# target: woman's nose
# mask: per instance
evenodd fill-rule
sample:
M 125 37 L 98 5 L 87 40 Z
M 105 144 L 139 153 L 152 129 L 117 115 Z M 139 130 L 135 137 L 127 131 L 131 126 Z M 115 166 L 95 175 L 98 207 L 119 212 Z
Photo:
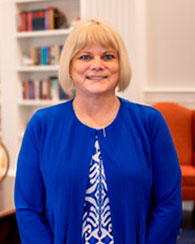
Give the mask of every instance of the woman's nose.
M 92 64 L 91 68 L 94 70 L 102 70 L 103 68 L 103 59 L 102 61 L 101 57 L 94 57 L 93 61 L 92 59 Z

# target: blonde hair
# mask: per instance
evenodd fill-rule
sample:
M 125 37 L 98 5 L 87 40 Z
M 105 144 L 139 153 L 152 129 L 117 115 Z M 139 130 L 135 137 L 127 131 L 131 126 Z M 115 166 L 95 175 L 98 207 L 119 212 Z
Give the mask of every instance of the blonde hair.
M 73 87 L 73 83 L 70 76 L 70 67 L 72 59 L 77 53 L 86 47 L 94 44 L 98 44 L 104 47 L 110 47 L 114 49 L 118 53 L 120 66 L 120 70 L 119 79 L 117 87 L 118 87 L 118 91 L 124 91 L 128 86 L 130 82 L 131 78 L 131 69 L 127 52 L 126 48 L 122 39 L 119 33 L 113 29 L 113 27 L 108 23 L 102 20 L 96 19 L 91 20 L 83 20 L 78 22 L 73 29 L 67 38 L 64 45 L 61 55 L 59 69 L 59 81 L 62 87 L 66 93 L 70 94 L 70 92 Z

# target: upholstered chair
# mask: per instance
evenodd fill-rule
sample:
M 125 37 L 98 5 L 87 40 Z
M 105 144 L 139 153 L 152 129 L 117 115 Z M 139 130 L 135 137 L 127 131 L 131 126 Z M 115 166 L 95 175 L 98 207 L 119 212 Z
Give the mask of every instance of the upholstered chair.
M 164 117 L 167 123 L 171 133 L 177 152 L 182 173 L 182 200 L 188 200 L 195 201 L 195 110 L 192 110 L 172 102 L 160 102 L 153 105 L 156 109 L 160 111 Z

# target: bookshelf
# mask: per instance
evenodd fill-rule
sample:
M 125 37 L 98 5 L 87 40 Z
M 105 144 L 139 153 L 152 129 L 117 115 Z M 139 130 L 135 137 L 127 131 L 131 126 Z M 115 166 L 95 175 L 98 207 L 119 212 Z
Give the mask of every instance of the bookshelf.
M 17 32 L 16 34 L 16 38 L 21 39 L 19 38 L 24 38 L 41 37 L 47 37 L 52 36 L 52 37 L 56 36 L 60 36 L 63 35 L 61 36 L 68 35 L 70 33 L 71 29 L 72 28 L 68 28 L 66 29 L 60 29 L 52 30 L 36 31 L 21 32 Z
M 18 72 L 22 72 L 20 73 L 25 72 L 47 72 L 52 71 L 56 72 L 58 71 L 58 67 L 60 66 L 56 65 L 44 65 L 46 66 L 40 65 L 36 65 L 38 66 L 18 66 L 17 71 Z
M 41 65 L 30 63 L 32 47 L 41 47 L 64 44 L 65 41 L 71 30 L 71 27 L 77 18 L 81 16 L 81 2 L 84 0 L 8 0 L 4 1 L 0 1 L 0 31 L 1 35 L 0 48 L 1 53 L 0 58 L 0 138 L 8 150 L 10 158 L 10 167 L 9 174 L 14 176 L 16 168 L 17 157 L 25 128 L 30 118 L 35 111 L 43 107 L 49 106 L 60 103 L 64 101 L 55 96 L 51 99 L 39 99 L 38 97 L 35 99 L 23 99 L 23 93 L 22 89 L 23 81 L 27 80 L 37 80 L 35 81 L 45 80 L 52 77 L 57 77 L 58 73 L 59 64 L 51 62 L 50 64 L 45 65 Z M 65 14 L 68 24 L 62 28 L 58 29 L 19 31 L 18 26 L 18 16 L 21 11 L 25 11 L 27 12 L 46 9 L 50 7 L 60 9 L 61 12 Z
M 39 30 L 32 30 L 18 31 L 18 20 L 17 23 L 15 35 L 17 58 L 17 64 L 16 68 L 17 80 L 17 87 L 18 99 L 17 103 L 18 111 L 18 137 L 21 141 L 21 136 L 32 114 L 38 109 L 42 107 L 49 106 L 62 102 L 63 100 L 55 98 L 51 99 L 42 99 L 38 98 L 32 99 L 24 99 L 22 96 L 22 84 L 25 80 L 29 80 L 38 81 L 49 79 L 49 77 L 57 77 L 59 67 L 58 62 L 53 64 L 42 65 L 38 65 L 30 64 L 32 48 L 41 47 L 39 48 L 50 47 L 53 45 L 63 45 L 67 37 L 71 30 L 72 23 L 80 16 L 80 0 L 14 0 L 15 7 L 16 19 L 18 19 L 22 11 L 28 14 L 29 12 L 39 10 L 52 8 L 56 8 L 60 10 L 66 17 L 68 25 L 64 27 L 59 29 Z M 28 28 L 30 26 L 27 24 Z

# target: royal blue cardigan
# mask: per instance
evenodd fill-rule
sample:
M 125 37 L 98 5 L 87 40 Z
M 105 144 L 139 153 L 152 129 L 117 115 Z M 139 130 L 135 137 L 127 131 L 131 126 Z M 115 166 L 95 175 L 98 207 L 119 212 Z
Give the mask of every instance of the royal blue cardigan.
M 103 158 L 110 202 L 114 240 L 114 244 L 175 244 L 182 218 L 181 197 L 181 173 L 176 152 L 167 126 L 161 114 L 152 107 L 136 104 L 120 98 L 121 105 L 117 117 L 107 128 L 96 130 L 81 123 L 74 114 L 71 100 L 67 102 L 47 108 L 41 109 L 33 115 L 26 129 L 18 159 L 15 187 L 15 199 L 16 213 L 22 244 L 81 244 L 82 222 L 84 207 L 84 200 L 87 184 L 91 157 L 96 134 L 98 136 Z

